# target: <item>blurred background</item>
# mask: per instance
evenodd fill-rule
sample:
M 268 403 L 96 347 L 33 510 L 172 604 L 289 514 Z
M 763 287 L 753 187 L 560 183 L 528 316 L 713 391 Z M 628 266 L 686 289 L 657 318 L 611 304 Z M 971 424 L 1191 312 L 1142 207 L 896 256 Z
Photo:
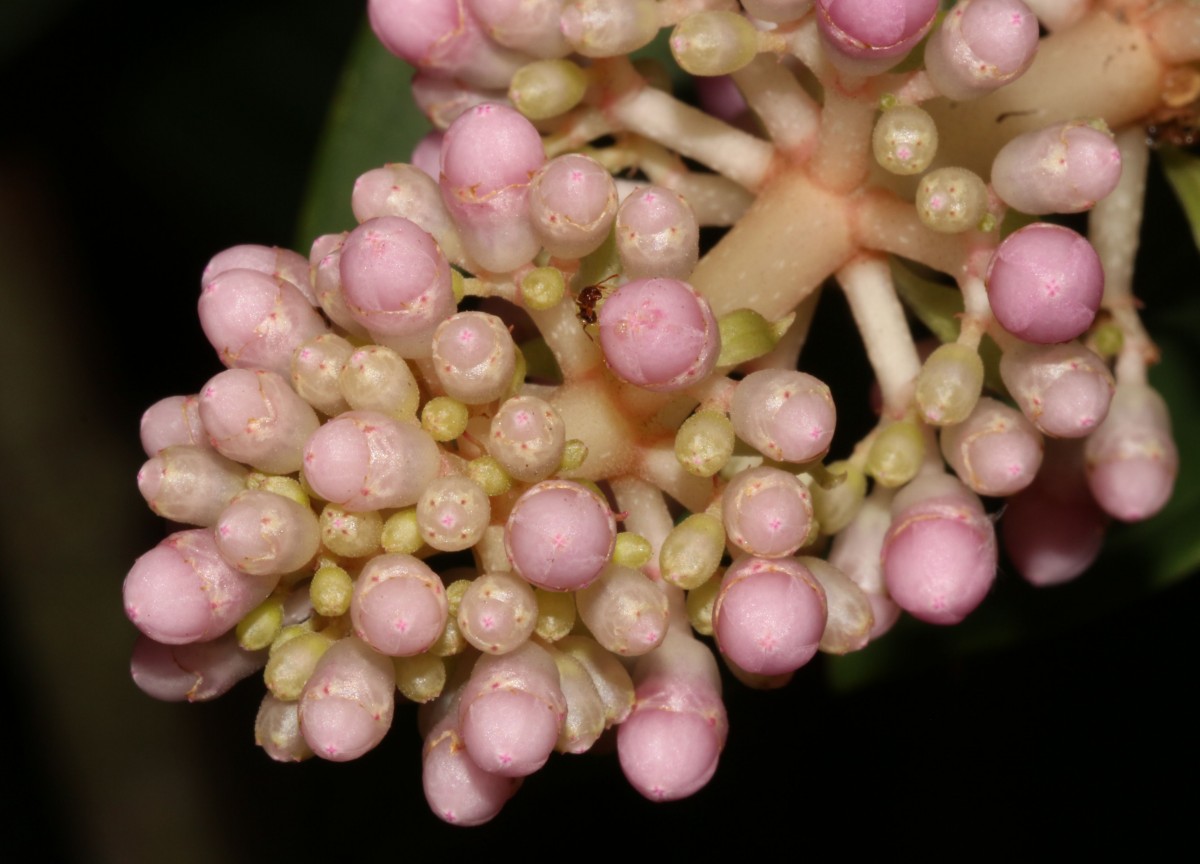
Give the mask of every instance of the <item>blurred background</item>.
M 554 856 L 581 846 L 623 855 L 633 838 L 620 829 L 652 828 L 660 855 L 763 848 L 793 849 L 814 830 L 837 831 L 839 847 L 891 845 L 900 834 L 939 844 L 959 830 L 985 829 L 1001 843 L 1012 825 L 1044 824 L 1064 833 L 1102 830 L 1147 816 L 1169 827 L 1187 802 L 1166 792 L 1171 777 L 1192 777 L 1200 766 L 1195 739 L 1198 581 L 1185 579 L 1197 558 L 1200 487 L 1194 455 L 1200 435 L 1200 262 L 1172 195 L 1155 174 L 1138 292 L 1166 360 L 1154 379 L 1172 405 L 1184 463 L 1175 503 L 1150 524 L 1117 531 L 1101 564 L 1075 584 L 1036 592 L 1006 568 L 984 608 L 954 632 L 907 626 L 850 661 L 816 661 L 781 692 L 757 693 L 727 681 L 731 735 L 714 782 L 688 802 L 652 806 L 626 786 L 612 752 L 551 759 L 489 827 L 451 830 L 429 814 L 420 788 L 420 745 L 411 708 L 400 708 L 385 744 L 355 764 L 275 765 L 253 743 L 253 723 L 263 685 L 253 678 L 212 704 L 164 704 L 143 695 L 128 679 L 128 655 L 136 634 L 121 609 L 121 583 L 132 562 L 165 534 L 136 491 L 140 412 L 162 396 L 193 392 L 220 368 L 195 318 L 200 273 L 209 256 L 237 242 L 289 246 L 306 254 L 313 232 L 350 228 L 349 181 L 384 160 L 404 161 L 418 132 L 404 121 L 403 68 L 369 49 L 347 79 L 341 73 L 361 34 L 362 3 L 210 0 L 202 4 L 60 0 L 9 0 L 0 6 L 0 49 L 5 115 L 0 125 L 0 477 L 3 481 L 2 663 L 10 797 L 3 817 L 8 845 L 32 842 L 40 860 L 79 862 L 233 862 L 420 851 L 455 854 L 520 843 Z M 342 202 L 301 215 L 316 158 L 335 94 L 369 86 L 379 103 L 363 154 L 340 150 Z M 834 296 L 808 371 L 835 379 L 839 405 L 855 402 L 863 369 L 845 366 L 844 310 Z

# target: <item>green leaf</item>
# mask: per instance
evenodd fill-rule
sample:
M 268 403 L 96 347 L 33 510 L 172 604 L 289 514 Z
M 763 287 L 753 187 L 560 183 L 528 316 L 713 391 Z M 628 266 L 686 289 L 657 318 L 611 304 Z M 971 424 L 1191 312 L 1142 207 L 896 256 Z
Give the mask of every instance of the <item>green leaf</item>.
M 1194 243 L 1200 250 L 1200 158 L 1173 147 L 1165 146 L 1158 151 L 1166 177 L 1184 210 L 1187 219 L 1190 225 Z
M 410 89 L 412 69 L 382 47 L 364 21 L 352 49 L 328 117 L 311 174 L 298 229 L 299 248 L 307 249 L 316 236 L 347 230 L 356 224 L 350 206 L 350 193 L 356 178 L 367 171 L 390 162 L 407 162 L 414 147 L 431 127 L 414 103 Z
M 893 281 L 899 298 L 942 343 L 955 341 L 959 333 L 959 320 L 964 310 L 962 296 L 957 289 L 922 278 L 892 258 L 891 265 Z

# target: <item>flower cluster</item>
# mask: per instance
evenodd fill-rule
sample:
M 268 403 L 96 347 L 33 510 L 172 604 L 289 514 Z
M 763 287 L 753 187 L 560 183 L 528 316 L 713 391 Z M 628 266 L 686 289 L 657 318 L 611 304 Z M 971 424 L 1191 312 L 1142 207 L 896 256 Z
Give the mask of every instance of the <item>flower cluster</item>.
M 209 699 L 260 670 L 268 689 L 256 722 L 257 741 L 275 760 L 354 759 L 373 749 L 391 727 L 397 694 L 423 705 L 424 791 L 437 816 L 464 826 L 488 821 L 553 752 L 582 753 L 612 729 L 624 774 L 645 797 L 665 801 L 693 794 L 714 775 L 727 730 L 717 656 L 748 686 L 779 687 L 819 651 L 844 655 L 882 637 L 902 613 L 936 625 L 956 625 L 986 599 L 1002 545 L 1024 578 L 1041 586 L 1077 578 L 1096 558 L 1108 521 L 1148 519 L 1168 501 L 1178 466 L 1165 404 L 1146 379 L 1157 352 L 1140 324 L 1131 285 L 1147 159 L 1146 121 L 1196 98 L 1200 17 L 1194 4 L 1143 0 L 961 0 L 940 19 L 934 0 L 369 0 L 370 22 L 382 43 L 417 68 L 414 95 L 436 128 L 406 163 L 369 170 L 353 187 L 354 230 L 316 238 L 309 254 L 245 245 L 217 254 L 201 276 L 200 323 L 225 367 L 194 394 L 163 399 L 144 414 L 139 488 L 155 513 L 186 526 L 137 560 L 124 582 L 124 608 L 141 633 L 131 666 L 138 686 L 159 699 Z M 878 422 L 838 460 L 829 459 L 838 417 L 830 387 L 799 369 L 820 291 L 844 292 L 878 383 Z M 660 69 L 627 57 L 667 29 L 674 59 L 695 81 L 699 108 L 673 96 Z M 930 349 L 914 340 L 909 320 L 932 320 L 927 298 L 958 304 Z M 1043 216 L 1087 212 L 1087 236 Z M 702 249 L 700 229 L 728 229 Z

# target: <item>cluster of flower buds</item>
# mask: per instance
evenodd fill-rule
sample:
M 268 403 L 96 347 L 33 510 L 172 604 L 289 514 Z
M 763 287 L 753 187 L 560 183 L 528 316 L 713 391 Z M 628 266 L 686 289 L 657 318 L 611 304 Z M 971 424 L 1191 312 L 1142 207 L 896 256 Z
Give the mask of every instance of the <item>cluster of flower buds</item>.
M 314 240 L 310 255 L 251 245 L 222 251 L 203 272 L 198 314 L 224 369 L 192 395 L 164 399 L 144 414 L 139 488 L 155 513 L 186 526 L 137 560 L 124 583 L 125 611 L 140 631 L 132 675 L 159 699 L 209 699 L 261 669 L 267 689 L 256 723 L 257 741 L 274 760 L 354 759 L 376 747 L 392 723 L 397 695 L 421 705 L 425 795 L 437 816 L 465 826 L 487 821 L 553 752 L 582 753 L 613 728 L 622 769 L 638 792 L 658 801 L 692 795 L 714 775 L 727 731 L 717 656 L 748 686 L 779 687 L 818 652 L 850 653 L 881 637 L 903 612 L 937 626 L 959 623 L 984 601 L 996 576 L 1000 541 L 1023 577 L 1040 586 L 1076 578 L 1094 559 L 1109 520 L 1145 520 L 1168 501 L 1178 466 L 1165 405 L 1146 380 L 1156 352 L 1139 322 L 1132 284 L 1147 157 L 1143 126 L 1195 73 L 1200 24 L 1195 4 L 1138 0 L 960 0 L 938 21 L 935 0 L 369 0 L 370 21 L 383 45 L 416 67 L 415 97 L 436 128 L 411 158 L 364 173 L 351 195 L 357 228 Z M 802 350 L 821 289 L 844 292 L 878 383 L 878 423 L 830 461 L 837 418 L 830 387 L 802 370 Z M 659 69 L 626 57 L 665 31 L 678 66 L 695 77 L 700 108 L 675 98 Z M 962 310 L 936 350 L 919 351 L 909 326 L 934 294 Z M 1088 212 L 1088 236 L 1041 216 Z M 700 227 L 729 229 L 702 250 Z M 904 62 L 923 40 L 923 62 Z

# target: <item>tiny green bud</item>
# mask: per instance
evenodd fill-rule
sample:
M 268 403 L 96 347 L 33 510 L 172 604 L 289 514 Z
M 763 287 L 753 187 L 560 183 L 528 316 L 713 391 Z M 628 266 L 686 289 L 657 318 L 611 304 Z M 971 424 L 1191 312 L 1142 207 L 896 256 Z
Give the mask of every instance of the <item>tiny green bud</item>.
M 883 486 L 893 488 L 906 484 L 915 476 L 921 465 L 925 454 L 925 439 L 918 424 L 910 420 L 901 420 L 893 423 L 881 430 L 873 442 L 869 451 L 866 466 L 867 473 Z
M 560 473 L 568 474 L 579 469 L 586 460 L 588 453 L 587 445 L 580 439 L 568 439 L 564 444 L 563 456 L 559 469 Z
M 337 555 L 353 558 L 360 558 L 375 554 L 379 550 L 383 525 L 383 519 L 378 511 L 350 512 L 336 504 L 330 503 L 325 506 L 320 515 L 321 541 L 327 549 Z
M 718 412 L 705 410 L 696 412 L 683 423 L 676 434 L 675 451 L 677 459 L 688 472 L 698 477 L 710 477 L 719 472 L 727 463 L 732 455 L 736 438 L 733 424 L 727 416 Z
M 448 657 L 461 653 L 467 647 L 467 643 L 460 630 L 457 623 L 457 613 L 463 597 L 471 584 L 471 580 L 459 579 L 446 586 L 446 595 L 448 607 L 448 616 L 443 632 L 429 649 L 428 653 L 438 657 Z
M 552 308 L 562 301 L 565 294 L 565 281 L 561 271 L 553 267 L 538 267 L 528 272 L 522 279 L 520 289 L 522 302 L 527 308 L 537 311 L 544 311 Z
M 510 490 L 512 486 L 512 479 L 496 459 L 490 456 L 482 456 L 468 463 L 467 469 L 468 477 L 480 486 L 489 497 L 500 495 Z
M 987 188 L 980 177 L 967 169 L 956 167 L 946 167 L 931 171 L 923 177 L 918 187 L 915 204 L 920 221 L 933 230 L 946 233 L 957 233 L 977 228 L 986 211 L 987 203 Z
M 443 690 L 447 676 L 445 663 L 441 658 L 426 652 L 418 655 L 393 658 L 393 663 L 397 687 L 404 696 L 411 701 L 422 704 L 437 698 Z
M 1094 329 L 1089 345 L 1101 358 L 1108 359 L 1114 357 L 1119 354 L 1123 345 L 1123 334 L 1119 327 L 1111 322 L 1107 322 Z
M 939 426 L 953 425 L 962 422 L 973 411 L 982 391 L 984 380 L 984 365 L 977 351 L 958 343 L 947 343 L 938 347 L 926 360 L 917 379 L 915 398 L 923 419 L 929 424 Z
M 246 479 L 246 489 L 266 491 L 288 498 L 305 507 L 311 506 L 311 502 L 300 482 L 293 477 L 267 474 L 259 472 L 251 472 Z
M 466 287 L 464 278 L 460 272 L 455 269 L 451 268 L 452 280 L 451 284 L 452 292 L 456 305 L 462 301 L 466 293 Z
M 321 634 L 309 631 L 300 633 L 273 650 L 264 670 L 264 679 L 267 687 L 276 698 L 286 701 L 293 701 L 299 698 L 318 661 L 333 643 L 330 638 Z
M 583 97 L 587 87 L 587 74 L 576 64 L 566 59 L 549 59 L 532 62 L 518 69 L 511 79 L 508 95 L 515 108 L 532 121 L 555 117 L 567 112 L 578 104 Z
M 866 493 L 866 476 L 860 468 L 848 461 L 838 461 L 826 466 L 829 473 L 842 476 L 840 482 L 826 486 L 816 483 L 810 487 L 814 513 L 820 532 L 825 535 L 834 535 L 843 530 L 854 517 Z
M 685 589 L 694 589 L 708 580 L 717 569 L 724 553 L 726 540 L 724 527 L 720 519 L 708 513 L 697 513 L 689 516 L 669 532 L 662 545 L 659 561 L 662 575 L 667 582 Z
M 686 605 L 689 620 L 694 630 L 701 635 L 709 636 L 713 634 L 712 616 L 716 598 L 719 592 L 722 576 L 722 572 L 716 572 L 706 582 L 687 592 Z
M 310 584 L 310 599 L 316 612 L 324 617 L 336 617 L 344 614 L 349 610 L 353 589 L 353 582 L 348 572 L 340 566 L 329 565 L 320 567 L 316 572 Z
M 706 76 L 727 75 L 744 67 L 756 58 L 758 47 L 757 30 L 744 16 L 731 11 L 722 10 L 701 12 L 687 16 L 675 28 L 670 38 L 671 50 L 681 68 L 693 75 Z
M 381 544 L 385 552 L 414 555 L 423 545 L 415 506 L 394 512 L 383 524 L 381 535 Z
M 635 569 L 640 568 L 649 561 L 652 553 L 652 548 L 648 540 L 641 535 L 630 532 L 622 532 L 616 535 L 612 561 L 618 565 Z
M 569 635 L 576 622 L 576 606 L 573 592 L 555 592 L 536 587 L 535 592 L 538 609 L 538 617 L 535 627 L 535 633 L 541 638 L 549 642 L 555 642 Z
M 465 404 L 448 396 L 438 396 L 429 400 L 421 410 L 421 426 L 435 441 L 444 442 L 455 440 L 466 430 L 470 412 Z
M 247 651 L 258 651 L 269 647 L 282 630 L 283 606 L 280 598 L 272 596 L 268 598 L 239 621 L 236 628 L 236 634 L 240 646 Z

